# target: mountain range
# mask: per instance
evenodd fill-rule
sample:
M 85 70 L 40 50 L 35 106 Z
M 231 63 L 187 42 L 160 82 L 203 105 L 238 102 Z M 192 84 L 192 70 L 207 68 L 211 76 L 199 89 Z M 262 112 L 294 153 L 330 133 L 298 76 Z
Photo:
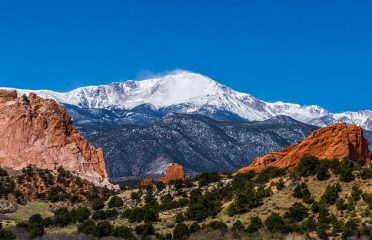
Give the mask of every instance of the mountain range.
M 372 111 L 368 110 L 355 112 L 332 113 L 319 106 L 303 106 L 296 104 L 280 102 L 266 102 L 246 93 L 238 92 L 203 75 L 186 71 L 175 71 L 164 76 L 138 81 L 115 82 L 108 85 L 81 87 L 71 91 L 62 93 L 48 90 L 28 90 L 16 89 L 19 94 L 26 94 L 32 91 L 45 98 L 51 98 L 65 105 L 77 125 L 88 124 L 94 125 L 131 123 L 138 124 L 145 124 L 153 122 L 163 117 L 168 113 L 174 113 L 201 114 L 218 120 L 231 121 L 263 121 L 279 115 L 284 115 L 305 123 L 322 127 L 337 122 L 354 123 L 367 130 L 372 130 Z
M 372 144 L 372 126 L 372 111 L 347 112 L 334 114 L 318 106 L 303 106 L 296 104 L 280 102 L 267 102 L 258 99 L 249 94 L 237 92 L 203 75 L 185 71 L 176 71 L 167 75 L 146 80 L 117 82 L 107 85 L 83 87 L 63 93 L 46 90 L 31 90 L 15 89 L 19 96 L 33 92 L 44 98 L 54 99 L 65 107 L 81 134 L 96 146 L 102 147 L 105 155 L 107 172 L 110 178 L 154 176 L 158 176 L 172 163 L 180 163 L 188 175 L 214 171 L 235 171 L 253 161 L 256 157 L 296 143 L 302 140 L 311 132 L 320 127 L 337 122 L 344 122 L 358 125 L 365 129 L 364 135 Z
M 135 125 L 126 125 L 99 127 L 97 128 L 86 126 L 79 130 L 93 145 L 102 147 L 105 153 L 105 158 L 107 159 L 106 168 L 111 178 L 128 177 L 154 176 L 159 175 L 173 162 L 182 165 L 188 175 L 206 172 L 216 171 L 221 172 L 234 171 L 246 165 L 262 154 L 277 150 L 300 141 L 318 127 L 305 124 L 285 116 L 278 116 L 268 120 L 243 123 L 220 122 L 202 115 L 172 113 L 154 123 L 143 126 Z

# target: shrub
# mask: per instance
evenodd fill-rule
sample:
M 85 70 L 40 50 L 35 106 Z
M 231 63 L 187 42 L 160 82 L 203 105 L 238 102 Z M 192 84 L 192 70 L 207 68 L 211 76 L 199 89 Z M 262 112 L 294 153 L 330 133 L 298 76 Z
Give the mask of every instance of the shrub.
M 93 235 L 94 233 L 94 232 L 96 226 L 95 222 L 89 219 L 90 220 L 87 220 L 78 226 L 78 231 L 79 233 L 83 233 L 87 235 Z
M 66 200 L 67 196 L 67 194 L 65 190 L 59 186 L 52 186 L 48 191 L 48 200 L 52 201 L 53 202 L 57 202 Z
M 114 197 L 111 197 L 110 202 L 109 200 L 108 207 L 111 208 L 119 208 L 123 206 L 124 204 L 124 203 L 121 197 L 116 196 L 112 196 Z
M 284 217 L 289 219 L 293 221 L 299 222 L 306 218 L 309 215 L 308 210 L 303 204 L 299 203 L 294 203 L 288 210 L 285 214 Z
M 129 240 L 136 240 L 131 229 L 127 227 L 123 226 L 118 226 L 113 229 L 112 234 L 113 236 L 123 238 Z
M 270 179 L 278 177 L 283 176 L 286 174 L 287 169 L 285 168 L 277 168 L 271 166 L 266 169 L 258 174 L 256 180 L 257 183 L 265 183 L 269 181 Z
M 349 182 L 353 180 L 354 180 L 353 169 L 354 171 L 354 163 L 350 159 L 346 158 L 341 162 L 340 175 L 340 180 L 344 182 Z
M 128 218 L 129 222 L 133 223 L 134 222 L 138 222 L 138 223 L 142 221 L 143 221 L 144 216 L 144 212 L 142 208 L 135 208 L 129 212 L 129 214 Z
M 137 225 L 135 229 L 136 233 L 140 235 L 146 236 L 150 236 L 154 234 L 155 234 L 155 229 L 151 223 L 147 222 L 147 223 L 141 225 Z
M 302 157 L 298 166 L 297 169 L 300 176 L 305 177 L 315 175 L 317 169 L 320 163 L 319 159 L 317 157 L 310 155 L 306 155 Z
M 252 218 L 251 217 L 251 221 L 246 230 L 249 233 L 257 232 L 262 226 L 263 228 L 263 224 L 261 219 L 257 216 L 256 216 Z
M 90 211 L 89 209 L 85 207 L 79 206 L 79 207 L 72 209 L 70 213 L 71 214 L 72 222 L 77 222 L 81 223 L 88 219 L 90 215 Z
M 309 196 L 311 196 L 310 192 L 306 183 L 301 183 L 296 186 L 294 190 L 293 195 L 296 198 L 303 198 Z
M 284 189 L 285 185 L 284 181 L 281 179 L 276 183 L 276 187 L 278 191 Z
M 336 206 L 337 210 L 345 210 L 347 209 L 347 205 L 346 205 L 344 200 L 342 199 L 338 199 L 336 202 Z
M 159 217 L 158 210 L 154 208 L 148 207 L 145 206 L 143 212 L 144 212 L 143 219 L 146 222 L 155 222 L 159 220 Z
M 189 231 L 190 233 L 194 233 L 199 231 L 201 229 L 200 225 L 196 222 L 193 222 L 190 226 Z
M 180 223 L 184 222 L 185 219 L 183 214 L 181 213 L 180 213 L 176 215 L 176 220 L 175 218 L 176 223 Z
M 330 178 L 330 175 L 328 171 L 329 166 L 327 165 L 329 165 L 328 161 L 324 160 L 322 161 L 320 161 L 320 163 L 316 171 L 316 175 L 317 179 L 321 181 L 326 180 Z
M 10 231 L 4 229 L 0 229 L 0 240 L 12 240 L 16 239 L 16 235 Z
M 352 187 L 351 200 L 352 198 L 353 202 L 356 202 L 360 200 L 361 199 L 362 191 L 359 187 L 360 186 L 354 185 Z
M 220 230 L 224 232 L 227 231 L 227 226 L 224 222 L 220 221 L 214 221 L 210 222 L 207 226 L 215 230 Z
M 236 232 L 240 232 L 244 231 L 244 226 L 240 220 L 239 220 L 235 222 L 234 221 L 232 228 L 233 231 Z
M 311 217 L 307 219 L 302 223 L 301 228 L 303 232 L 311 232 L 316 230 L 316 223 L 314 217 Z
M 357 230 L 358 224 L 356 220 L 354 219 L 352 219 L 350 220 L 345 223 L 344 230 L 342 236 L 343 239 L 347 239 L 348 237 L 353 236 L 354 232 Z
M 199 175 L 199 176 L 195 179 L 199 181 L 199 187 L 205 186 L 211 183 L 218 182 L 221 178 L 221 177 L 218 172 L 212 172 L 210 173 L 203 173 Z
M 268 217 L 265 221 L 266 228 L 271 232 L 274 233 L 282 232 L 283 227 L 285 224 L 283 217 L 276 213 L 274 213 Z
M 163 188 L 164 190 L 166 186 L 165 183 L 164 183 L 160 181 L 159 180 L 156 184 L 156 187 L 159 192 L 163 190 Z
M 68 210 L 67 208 L 60 208 L 56 210 L 54 214 L 54 222 L 56 226 L 60 226 L 61 227 L 69 225 L 73 220 L 71 214 Z
M 184 240 L 188 239 L 188 238 L 190 234 L 189 230 L 185 224 L 181 223 L 179 224 L 177 224 L 173 231 L 173 239 L 178 240 Z
M 249 172 L 242 174 L 240 173 L 238 174 L 233 178 L 232 185 L 233 190 L 246 189 L 248 184 L 250 186 L 252 183 L 253 178 L 257 175 L 256 174 L 254 171 L 249 171 Z
M 221 201 L 217 198 L 219 198 L 219 196 L 213 193 L 209 192 L 203 195 L 200 190 L 195 190 L 191 191 L 190 196 L 189 206 L 186 213 L 186 217 L 191 220 L 196 221 L 202 221 L 208 217 L 214 217 L 220 212 L 221 208 Z
M 104 208 L 104 202 L 99 198 L 98 198 L 94 200 L 92 205 L 92 209 L 95 211 L 97 211 Z
M 370 167 L 365 167 L 367 168 L 363 168 L 360 173 L 360 175 L 361 179 L 366 180 L 371 179 L 372 177 L 372 168 Z
M 106 236 L 110 236 L 112 232 L 113 228 L 113 227 L 110 223 L 106 221 L 102 221 L 102 222 L 97 223 L 96 228 L 95 226 L 94 231 L 93 233 L 95 237 L 101 238 Z
M 28 222 L 26 229 L 31 239 L 43 236 L 44 234 L 44 230 L 43 219 L 40 214 L 36 214 L 32 216 L 31 216 Z
M 332 185 L 327 186 L 327 187 L 324 194 L 322 195 L 321 200 L 326 203 L 331 205 L 335 204 L 335 203 L 338 198 L 338 194 L 341 190 L 340 184 L 336 183 L 338 184 Z

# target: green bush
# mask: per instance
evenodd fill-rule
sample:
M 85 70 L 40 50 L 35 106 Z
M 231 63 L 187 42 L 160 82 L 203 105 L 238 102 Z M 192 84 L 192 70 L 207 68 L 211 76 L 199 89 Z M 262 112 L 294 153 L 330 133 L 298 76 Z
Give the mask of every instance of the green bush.
M 252 233 L 257 232 L 262 226 L 263 228 L 263 224 L 261 219 L 257 216 L 253 217 L 252 216 L 250 223 L 247 228 L 246 230 L 248 233 Z
M 237 221 L 233 223 L 232 230 L 234 232 L 242 232 L 244 231 L 244 227 L 243 223 L 239 220 L 237 220 Z
M 298 172 L 300 176 L 305 177 L 311 176 L 316 174 L 316 171 L 320 163 L 319 159 L 317 157 L 310 155 L 306 155 L 302 157 L 298 166 L 297 167 Z
M 228 227 L 227 226 L 224 222 L 220 221 L 213 221 L 211 222 L 207 225 L 207 226 L 215 230 L 219 230 L 223 232 L 226 232 Z
M 104 208 L 104 202 L 99 198 L 98 198 L 94 200 L 92 205 L 92 209 L 95 211 L 96 211 L 100 210 Z
M 304 198 L 310 196 L 311 196 L 310 192 L 306 183 L 302 183 L 297 185 L 296 186 L 294 190 L 293 195 L 296 198 Z
M 354 219 L 352 219 L 350 220 L 345 223 L 344 230 L 342 236 L 343 239 L 347 239 L 349 237 L 354 235 L 357 230 L 358 226 L 358 222 Z
M 283 228 L 283 227 L 285 224 L 283 217 L 276 213 L 274 213 L 270 215 L 265 221 L 266 228 L 271 232 L 274 233 L 278 233 L 282 232 Z
M 114 197 L 111 197 L 110 202 L 109 200 L 108 207 L 111 208 L 119 208 L 123 206 L 124 204 L 124 203 L 121 197 L 116 196 L 112 196 Z
M 325 160 L 321 161 L 320 162 L 318 168 L 317 166 L 316 175 L 317 179 L 321 181 L 326 180 L 330 178 L 330 175 L 328 171 L 329 167 L 329 162 Z
M 44 234 L 45 229 L 44 231 L 43 219 L 40 214 L 36 214 L 32 216 L 31 216 L 28 222 L 26 229 L 29 234 L 29 237 L 32 239 L 43 236 Z
M 303 222 L 301 226 L 302 231 L 305 232 L 311 232 L 316 230 L 316 222 L 314 218 L 315 217 L 311 217 L 309 218 L 304 221 Z
M 199 189 L 191 191 L 190 195 L 189 206 L 185 215 L 186 215 L 187 219 L 200 222 L 201 221 L 202 221 L 208 217 L 214 217 L 220 212 L 221 208 L 221 202 L 220 197 L 216 194 L 209 192 L 203 195 L 200 190 L 201 189 Z
M 149 236 L 154 235 L 155 233 L 155 229 L 151 223 L 147 222 L 147 223 L 141 225 L 137 225 L 135 229 L 135 230 L 138 235 Z
M 112 234 L 113 236 L 123 238 L 127 240 L 136 240 L 131 229 L 127 227 L 123 226 L 118 226 L 113 229 Z
M 113 227 L 110 223 L 106 221 L 102 221 L 102 222 L 97 223 L 96 227 L 94 228 L 93 235 L 96 237 L 101 238 L 106 236 L 110 236 L 112 233 Z
M 176 223 L 181 223 L 185 221 L 184 215 L 182 213 L 178 213 L 176 216 L 176 220 L 175 218 Z
M 90 215 L 90 211 L 89 209 L 85 207 L 79 206 L 79 207 L 72 209 L 70 213 L 72 218 L 72 222 L 76 223 L 77 222 L 81 223 L 88 219 Z
M 341 188 L 339 183 L 332 185 L 327 186 L 327 187 L 324 194 L 322 195 L 321 200 L 322 201 L 328 204 L 332 204 L 331 205 L 335 204 L 337 199 L 338 199 L 338 194 L 341 190 Z
M 306 218 L 309 215 L 308 210 L 303 204 L 299 203 L 294 203 L 288 210 L 285 214 L 284 217 L 287 218 L 292 221 L 299 222 Z
M 58 226 L 63 227 L 69 225 L 73 221 L 71 213 L 69 212 L 67 208 L 60 208 L 56 210 L 54 214 L 54 222 L 56 226 Z
M 361 179 L 366 180 L 367 180 L 372 178 L 372 169 L 369 165 L 369 167 L 363 168 L 360 173 L 360 175 Z
M 340 180 L 344 182 L 348 182 L 353 181 L 355 177 L 354 177 L 353 173 L 354 167 L 354 163 L 350 159 L 346 158 L 341 162 L 340 175 Z
M 191 232 L 189 233 L 194 233 L 199 231 L 201 229 L 200 225 L 196 222 L 193 222 L 190 226 L 189 231 Z
M 173 239 L 176 240 L 185 240 L 189 238 L 190 233 L 188 228 L 185 224 L 181 223 L 179 224 L 177 224 L 173 231 Z
M 266 169 L 258 174 L 256 178 L 256 182 L 259 183 L 265 183 L 269 181 L 270 179 L 278 177 L 283 176 L 286 174 L 287 170 L 286 168 L 279 168 L 271 166 Z
M 10 231 L 9 230 L 1 229 L 0 230 L 0 240 L 12 240 L 16 239 L 16 235 Z
M 338 199 L 336 202 L 336 206 L 337 210 L 342 211 L 340 210 L 345 210 L 347 209 L 347 205 L 346 205 L 344 200 L 342 199 Z
M 94 229 L 95 231 L 96 226 L 95 222 L 89 219 L 78 226 L 78 231 L 79 233 L 83 233 L 87 235 L 93 235 L 94 233 Z
M 199 181 L 199 187 L 205 186 L 211 183 L 218 182 L 221 178 L 220 174 L 217 172 L 213 172 L 209 173 L 203 173 L 201 174 L 195 179 Z

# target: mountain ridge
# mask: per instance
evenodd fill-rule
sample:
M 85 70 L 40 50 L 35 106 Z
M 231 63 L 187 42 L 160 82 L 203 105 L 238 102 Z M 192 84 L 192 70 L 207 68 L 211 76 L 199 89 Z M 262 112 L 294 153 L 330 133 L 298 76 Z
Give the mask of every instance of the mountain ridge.
M 321 127 L 337 122 L 343 122 L 356 124 L 367 130 L 372 130 L 372 111 L 368 110 L 354 112 L 332 113 L 317 105 L 303 106 L 298 104 L 279 102 L 266 102 L 246 93 L 241 93 L 221 84 L 210 78 L 199 74 L 186 71 L 176 71 L 164 76 L 136 81 L 132 80 L 116 82 L 106 85 L 82 87 L 63 93 L 46 90 L 31 90 L 15 89 L 19 95 L 35 92 L 40 96 L 46 98 L 51 98 L 63 104 L 72 107 L 78 107 L 80 111 L 91 112 L 105 110 L 115 115 L 115 111 L 123 111 L 131 115 L 134 109 L 145 105 L 152 111 L 162 115 L 144 123 L 148 123 L 159 119 L 169 112 L 202 114 L 214 118 L 214 112 L 228 113 L 249 121 L 259 121 L 266 120 L 279 115 L 285 115 L 302 122 Z M 142 121 L 143 115 L 134 116 L 134 123 Z M 80 117 L 79 113 L 73 116 L 74 120 Z M 118 115 L 117 119 L 122 118 Z
M 246 165 L 256 157 L 266 153 L 295 143 L 303 139 L 311 132 L 317 128 L 286 117 L 278 117 L 269 120 L 258 122 L 235 123 L 218 121 L 202 115 L 172 113 L 161 119 L 151 124 L 142 126 L 134 125 L 106 126 L 97 128 L 88 126 L 82 127 L 79 132 L 95 145 L 100 146 L 104 149 L 105 157 L 107 161 L 106 166 L 110 178 L 116 178 L 134 176 L 140 177 L 160 174 L 172 163 L 177 163 L 183 166 L 187 175 L 193 175 L 198 173 L 216 171 L 222 172 L 233 171 Z M 126 166 L 121 168 L 117 166 Z

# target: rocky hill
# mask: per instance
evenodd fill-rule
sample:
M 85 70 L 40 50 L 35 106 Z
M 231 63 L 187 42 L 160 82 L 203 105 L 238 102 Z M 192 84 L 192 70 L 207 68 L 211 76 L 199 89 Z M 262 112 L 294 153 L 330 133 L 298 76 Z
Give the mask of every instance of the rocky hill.
M 372 154 L 368 148 L 368 142 L 364 137 L 363 129 L 355 125 L 348 125 L 344 123 L 340 123 L 319 129 L 315 131 L 302 141 L 299 143 L 285 148 L 279 151 L 273 152 L 259 157 L 247 167 L 240 169 L 237 173 L 247 172 L 251 170 L 261 171 L 271 166 L 284 168 L 297 166 L 300 161 L 300 159 L 306 155 L 312 155 L 317 157 L 320 159 L 326 159 L 330 160 L 335 159 L 341 159 L 348 158 L 354 161 L 356 161 L 361 158 L 368 162 L 372 160 Z
M 80 135 L 73 125 L 71 119 L 63 107 L 53 100 L 47 100 L 39 97 L 32 93 L 28 96 L 23 96 L 17 97 L 16 91 L 8 91 L 0 90 L 0 166 L 16 169 L 21 169 L 29 165 L 54 170 L 61 166 L 98 185 L 104 185 L 109 184 L 105 167 L 105 161 L 102 148 L 96 148 L 92 145 Z
M 147 126 L 126 125 L 100 128 L 84 127 L 79 130 L 92 143 L 103 148 L 105 153 L 107 171 L 111 178 L 127 176 L 133 176 L 140 178 L 145 175 L 161 174 L 170 163 L 177 163 L 183 166 L 187 174 L 217 171 L 221 172 L 234 171 L 246 165 L 256 157 L 282 148 L 300 141 L 317 128 L 302 123 L 285 116 L 281 116 L 265 121 L 260 122 L 238 123 L 220 122 L 201 115 L 179 114 L 170 114 L 156 122 Z

